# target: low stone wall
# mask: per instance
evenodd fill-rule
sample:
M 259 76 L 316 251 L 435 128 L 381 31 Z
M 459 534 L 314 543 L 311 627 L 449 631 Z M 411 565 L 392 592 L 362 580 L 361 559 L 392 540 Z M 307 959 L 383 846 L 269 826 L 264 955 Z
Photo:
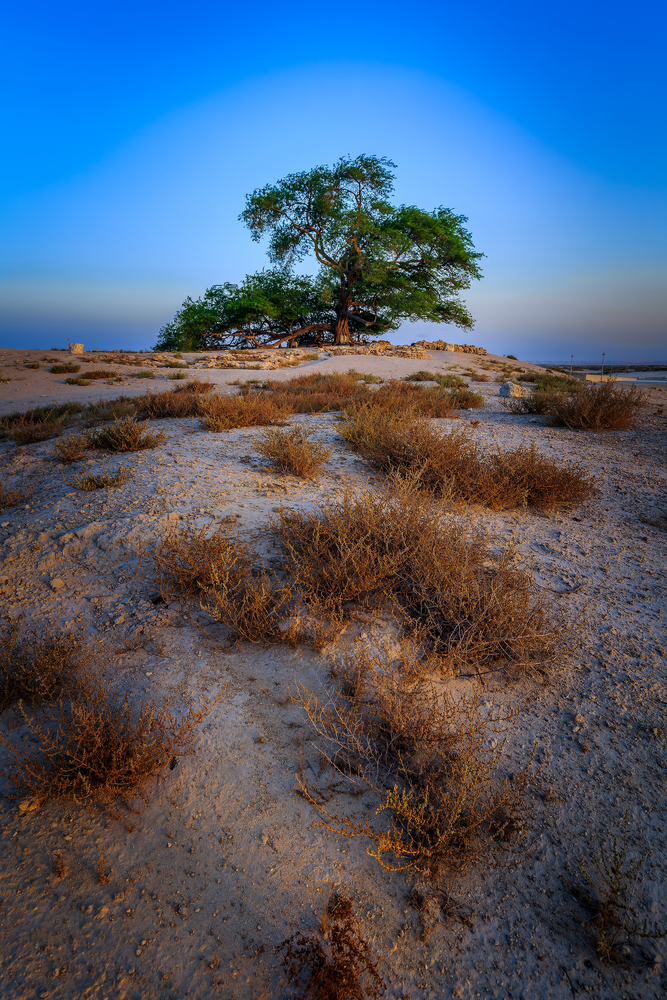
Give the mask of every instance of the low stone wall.
M 480 347 L 465 344 L 461 345 L 445 342 L 441 340 L 431 342 L 423 341 L 415 342 L 411 347 L 433 350 L 437 350 L 483 355 L 487 354 L 486 350 Z

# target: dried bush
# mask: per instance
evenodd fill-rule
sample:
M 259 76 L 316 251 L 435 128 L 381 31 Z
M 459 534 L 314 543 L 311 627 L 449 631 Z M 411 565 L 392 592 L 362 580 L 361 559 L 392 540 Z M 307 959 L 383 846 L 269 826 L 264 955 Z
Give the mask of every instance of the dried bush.
M 83 376 L 79 376 L 75 377 L 69 377 L 65 379 L 65 382 L 70 385 L 75 385 L 79 386 L 86 387 L 92 384 L 92 380 L 88 379 Z
M 66 633 L 49 638 L 37 632 L 30 632 L 21 637 L 14 625 L 4 628 L 0 643 L 0 711 L 4 711 L 7 706 L 18 701 L 31 705 L 58 699 L 64 692 L 75 689 L 77 673 L 86 661 L 80 639 Z
M 559 392 L 544 388 L 544 381 L 528 397 L 503 399 L 502 403 L 513 413 L 528 413 L 541 415 L 545 423 L 554 426 L 565 426 L 570 429 L 599 431 L 608 429 L 619 430 L 632 427 L 641 408 L 646 401 L 646 396 L 640 388 L 634 385 L 626 387 L 617 386 L 613 381 L 602 383 L 586 383 L 563 378 L 554 381 L 567 383 L 567 389 Z
M 33 362 L 31 363 L 27 363 L 23 366 L 27 369 L 35 369 L 33 370 L 40 369 L 40 366 L 41 367 L 39 362 Z
M 558 392 L 575 393 L 580 391 L 585 387 L 586 383 L 573 376 L 551 374 L 534 372 L 524 372 L 517 377 L 517 381 L 524 382 L 536 383 L 536 391 L 541 392 Z
M 178 361 L 170 361 L 165 364 L 164 367 L 172 369 L 186 369 L 190 366 L 186 363 Z
M 484 451 L 476 440 L 474 431 L 466 427 L 453 428 L 443 434 L 426 421 L 414 419 L 414 415 L 399 412 L 387 415 L 379 414 L 369 407 L 347 409 L 339 432 L 353 449 L 382 471 L 407 476 L 435 495 L 455 502 L 478 503 L 496 510 L 528 505 L 542 508 L 583 501 L 595 492 L 594 478 L 582 465 L 575 463 L 560 464 L 539 454 L 534 444 L 506 451 L 500 448 Z
M 56 374 L 74 374 L 80 371 L 81 366 L 73 363 L 63 363 L 54 365 L 50 368 L 50 372 Z
M 89 447 L 117 452 L 134 451 L 155 448 L 165 440 L 167 431 L 151 432 L 137 424 L 135 418 L 130 416 L 120 419 L 116 418 L 112 425 L 87 432 L 86 439 Z
M 284 407 L 291 413 L 309 413 L 339 410 L 354 397 L 366 398 L 366 390 L 359 383 L 363 381 L 377 381 L 371 376 L 366 376 L 352 369 L 345 373 L 310 373 L 280 381 L 274 380 L 267 380 L 260 392 L 270 394 L 276 403 Z M 254 391 L 247 384 L 241 387 L 241 394 L 248 395 Z
M 189 377 L 184 371 L 178 371 L 173 374 L 168 376 L 168 380 L 173 381 L 183 380 Z
M 398 656 L 394 650 L 380 649 L 372 654 L 363 645 L 357 653 L 331 665 L 336 684 L 324 699 L 304 691 L 301 704 L 315 735 L 318 750 L 338 774 L 346 777 L 351 784 L 368 788 L 380 801 L 376 822 L 358 822 L 348 815 L 338 816 L 327 810 L 317 788 L 300 779 L 301 791 L 325 818 L 320 825 L 343 836 L 368 838 L 373 845 L 367 851 L 387 871 L 410 871 L 426 879 L 439 879 L 449 873 L 460 873 L 506 849 L 510 840 L 523 832 L 537 778 L 532 755 L 512 780 L 500 770 L 505 741 L 490 738 L 509 729 L 517 712 L 489 704 L 481 690 L 456 696 L 430 680 L 411 647 L 404 648 Z
M 290 408 L 282 401 L 275 400 L 269 395 L 245 395 L 232 397 L 215 395 L 205 397 L 202 403 L 202 425 L 204 429 L 217 432 L 241 427 L 284 424 L 286 416 L 290 414 Z
M 153 379 L 157 377 L 154 371 L 144 369 L 137 372 L 132 373 L 132 377 L 136 378 L 147 379 Z
M 82 422 L 89 427 L 104 422 L 109 422 L 122 419 L 136 414 L 137 410 L 137 400 L 124 396 L 120 396 L 115 399 L 93 403 L 89 403 L 82 407 L 81 414 Z M 69 404 L 73 406 L 82 404 Z
M 88 369 L 85 373 L 85 379 L 89 381 L 94 380 L 100 380 L 119 377 L 119 373 L 115 371 L 103 369 Z
M 0 480 L 0 510 L 23 502 L 28 498 L 29 494 L 25 489 L 18 487 L 11 488 Z
M 272 523 L 283 548 L 283 571 L 297 597 L 316 614 L 340 613 L 346 605 L 388 610 L 405 633 L 417 636 L 426 651 L 438 656 L 440 666 L 445 672 L 467 670 L 477 675 L 490 670 L 511 673 L 543 668 L 571 638 L 566 623 L 551 616 L 543 591 L 535 588 L 528 573 L 515 566 L 512 548 L 493 554 L 486 539 L 452 520 L 443 521 L 441 512 L 426 496 L 406 487 L 386 494 L 365 490 L 321 501 L 310 510 L 281 510 Z
M 201 395 L 205 395 L 211 392 L 215 387 L 215 382 L 202 381 L 196 378 L 191 378 L 185 385 L 176 387 L 173 391 L 175 393 L 189 393 Z
M 465 386 L 465 381 L 461 376 L 450 374 L 444 375 L 421 370 L 405 377 L 404 381 L 414 381 L 418 382 L 427 381 L 433 381 L 443 387 L 452 388 Z
M 246 547 L 230 537 L 229 530 L 226 526 L 220 526 L 211 533 L 205 528 L 195 529 L 170 526 L 153 548 L 156 582 L 161 596 L 167 602 L 175 592 L 193 595 L 201 595 L 206 591 L 221 585 L 233 588 L 249 573 L 253 560 Z
M 186 392 L 180 391 L 182 387 L 157 393 L 150 392 L 138 399 L 137 404 L 139 415 L 144 418 L 157 419 L 171 417 L 179 418 L 198 417 L 202 415 L 202 397 L 195 392 Z
M 271 430 L 255 440 L 255 447 L 261 456 L 272 463 L 280 471 L 289 472 L 297 476 L 309 478 L 319 475 L 333 451 L 333 447 L 327 447 L 323 442 L 310 440 L 314 432 L 305 429 L 299 426 L 289 431 Z
M 352 913 L 349 901 L 333 896 L 320 922 L 320 934 L 305 935 L 299 931 L 287 939 L 276 949 L 285 953 L 282 963 L 289 984 L 299 990 L 299 997 L 317 1000 L 378 1000 L 385 993 L 386 987 L 377 969 L 377 961 L 367 941 L 361 937 L 358 922 Z
M 2 421 L 5 436 L 17 444 L 24 445 L 41 442 L 59 436 L 63 429 L 63 421 L 56 418 L 50 420 L 36 421 L 27 416 L 23 421 L 15 421 L 10 424 L 6 421 Z
M 54 443 L 53 454 L 57 458 L 62 462 L 69 463 L 78 460 L 82 458 L 88 445 L 85 436 L 78 434 L 71 434 L 66 437 L 62 438 Z
M 592 858 L 593 874 L 582 857 L 579 868 L 585 884 L 577 886 L 563 880 L 589 915 L 582 923 L 594 933 L 598 957 L 603 961 L 625 964 L 629 961 L 645 963 L 650 960 L 649 956 L 637 954 L 642 940 L 655 940 L 667 937 L 667 931 L 654 922 L 651 926 L 646 918 L 641 923 L 634 899 L 641 871 L 650 853 L 647 847 L 638 858 L 630 859 L 628 841 L 629 816 L 625 812 L 622 839 L 612 837 L 610 852 L 604 843 Z
M 213 704 L 206 699 L 179 719 L 166 708 L 157 709 L 152 701 L 135 710 L 126 693 L 123 698 L 113 695 L 102 682 L 80 678 L 80 689 L 69 697 L 58 700 L 48 714 L 31 717 L 23 710 L 24 719 L 31 733 L 31 740 L 13 743 L 0 732 L 0 740 L 8 749 L 14 765 L 0 773 L 13 787 L 15 795 L 26 795 L 39 803 L 52 799 L 62 799 L 79 803 L 97 803 L 108 806 L 123 802 L 130 808 L 130 799 L 140 796 L 146 804 L 150 800 L 145 787 L 148 781 L 172 766 L 175 758 L 193 753 L 198 725 L 209 713 Z
M 82 491 L 91 491 L 102 488 L 106 488 L 117 487 L 122 485 L 132 478 L 131 472 L 121 465 L 115 473 L 110 472 L 102 462 L 102 473 L 96 474 L 89 471 L 75 476 L 71 479 L 64 478 L 70 487 Z

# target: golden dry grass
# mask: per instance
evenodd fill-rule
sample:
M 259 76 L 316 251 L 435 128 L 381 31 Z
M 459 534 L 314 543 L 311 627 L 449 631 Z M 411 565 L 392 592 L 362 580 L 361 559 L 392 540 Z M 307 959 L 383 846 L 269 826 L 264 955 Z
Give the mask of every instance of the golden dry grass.
M 547 508 L 586 500 L 595 493 L 595 478 L 579 463 L 558 463 L 540 454 L 534 444 L 507 450 L 499 448 L 484 450 L 476 439 L 474 431 L 467 427 L 452 428 L 444 434 L 427 421 L 414 419 L 414 415 L 402 413 L 382 414 L 369 407 L 348 409 L 339 431 L 351 448 L 385 473 L 395 473 L 408 478 L 433 494 L 446 500 L 483 505 L 495 510 L 524 506 Z
M 480 688 L 469 694 L 455 695 L 431 680 L 411 647 L 404 647 L 399 656 L 385 648 L 371 653 L 361 644 L 357 652 L 331 665 L 334 683 L 328 694 L 320 697 L 304 690 L 301 705 L 313 731 L 319 751 L 335 772 L 374 794 L 379 802 L 375 820 L 357 821 L 349 815 L 330 812 L 315 786 L 300 778 L 301 791 L 324 817 L 321 825 L 335 833 L 370 840 L 369 852 L 386 871 L 407 871 L 426 879 L 438 880 L 447 875 L 463 873 L 489 856 L 502 854 L 512 840 L 521 840 L 537 778 L 531 753 L 519 772 L 510 777 L 502 772 L 503 739 L 490 740 L 508 730 L 518 713 L 494 706 Z
M 254 445 L 259 454 L 281 472 L 288 472 L 300 477 L 313 478 L 321 473 L 323 465 L 326 463 L 333 451 L 333 447 L 327 447 L 322 441 L 311 441 L 313 432 L 301 427 L 296 427 L 289 431 L 272 430 L 255 439 Z
M 218 395 L 206 396 L 202 404 L 202 427 L 206 430 L 218 432 L 249 426 L 264 426 L 286 423 L 285 419 L 292 411 L 284 401 L 274 399 L 268 395 L 247 395 L 230 397 Z
M 86 436 L 86 440 L 89 447 L 97 449 L 103 449 L 114 452 L 136 451 L 155 448 L 165 440 L 167 431 L 152 432 L 138 424 L 133 416 L 129 416 L 120 419 L 116 418 L 112 425 L 89 431 Z
M 18 504 L 23 502 L 28 498 L 29 494 L 24 488 L 18 487 L 10 487 L 0 480 L 0 509 L 4 509 Z
M 67 633 L 46 637 L 35 631 L 20 636 L 17 628 L 13 625 L 6 625 L 0 640 L 0 712 L 10 704 L 20 701 L 30 706 L 59 698 L 65 691 L 72 690 L 76 685 L 76 677 L 79 670 L 86 662 L 86 657 L 79 637 Z
M 132 476 L 131 472 L 122 465 L 114 474 L 102 462 L 102 472 L 97 474 L 89 471 L 76 475 L 69 479 L 65 477 L 65 480 L 71 488 L 88 492 L 98 489 L 118 487 L 124 485 Z
M 555 377 L 548 380 L 543 378 L 528 397 L 502 399 L 503 405 L 514 413 L 521 414 L 528 413 L 541 415 L 545 423 L 554 426 L 564 426 L 569 429 L 598 431 L 603 430 L 623 430 L 634 426 L 637 417 L 646 400 L 644 392 L 636 385 L 623 387 L 612 381 L 599 384 Z
M 64 437 L 54 443 L 53 452 L 54 456 L 60 461 L 66 463 L 70 463 L 78 460 L 82 458 L 88 446 L 86 436 L 79 434 L 71 434 L 66 437 Z
M 493 553 L 487 540 L 451 519 L 443 520 L 439 509 L 425 495 L 406 487 L 385 493 L 363 490 L 334 499 L 325 499 L 309 510 L 283 510 L 275 517 L 274 526 L 283 550 L 283 572 L 301 601 L 315 613 L 339 615 L 346 609 L 363 607 L 389 611 L 405 633 L 418 637 L 425 649 L 438 656 L 441 670 L 448 672 L 466 671 L 476 675 L 491 670 L 514 674 L 542 668 L 557 655 L 569 632 L 563 621 L 553 619 L 543 592 L 534 587 L 529 574 L 515 565 L 511 548 Z

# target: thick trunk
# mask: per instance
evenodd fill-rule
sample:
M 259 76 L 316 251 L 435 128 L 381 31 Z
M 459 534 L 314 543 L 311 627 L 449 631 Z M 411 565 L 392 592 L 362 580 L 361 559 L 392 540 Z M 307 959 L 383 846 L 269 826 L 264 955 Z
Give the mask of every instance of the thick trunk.
M 334 345 L 344 345 L 352 343 L 352 338 L 350 334 L 348 321 L 347 317 L 338 317 L 336 324 L 334 341 Z

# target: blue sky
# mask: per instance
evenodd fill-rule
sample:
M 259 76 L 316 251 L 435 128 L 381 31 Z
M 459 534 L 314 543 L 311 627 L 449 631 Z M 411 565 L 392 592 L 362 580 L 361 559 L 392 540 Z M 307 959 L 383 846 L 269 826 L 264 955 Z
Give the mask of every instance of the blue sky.
M 65 2 L 5 5 L 1 64 L 3 157 L 0 172 L 0 345 L 49 347 L 80 339 L 89 347 L 149 347 L 184 297 L 263 266 L 266 257 L 237 219 L 246 193 L 287 173 L 362 152 L 389 157 L 397 163 L 396 200 L 429 209 L 441 204 L 467 215 L 476 247 L 485 253 L 484 278 L 465 296 L 477 322 L 473 334 L 450 327 L 405 327 L 393 338 L 400 342 L 424 336 L 473 341 L 492 351 L 540 361 L 591 360 L 667 360 L 666 294 L 667 166 L 664 4 L 479 2 L 475 5 L 372 3 L 346 6 L 188 3 Z

